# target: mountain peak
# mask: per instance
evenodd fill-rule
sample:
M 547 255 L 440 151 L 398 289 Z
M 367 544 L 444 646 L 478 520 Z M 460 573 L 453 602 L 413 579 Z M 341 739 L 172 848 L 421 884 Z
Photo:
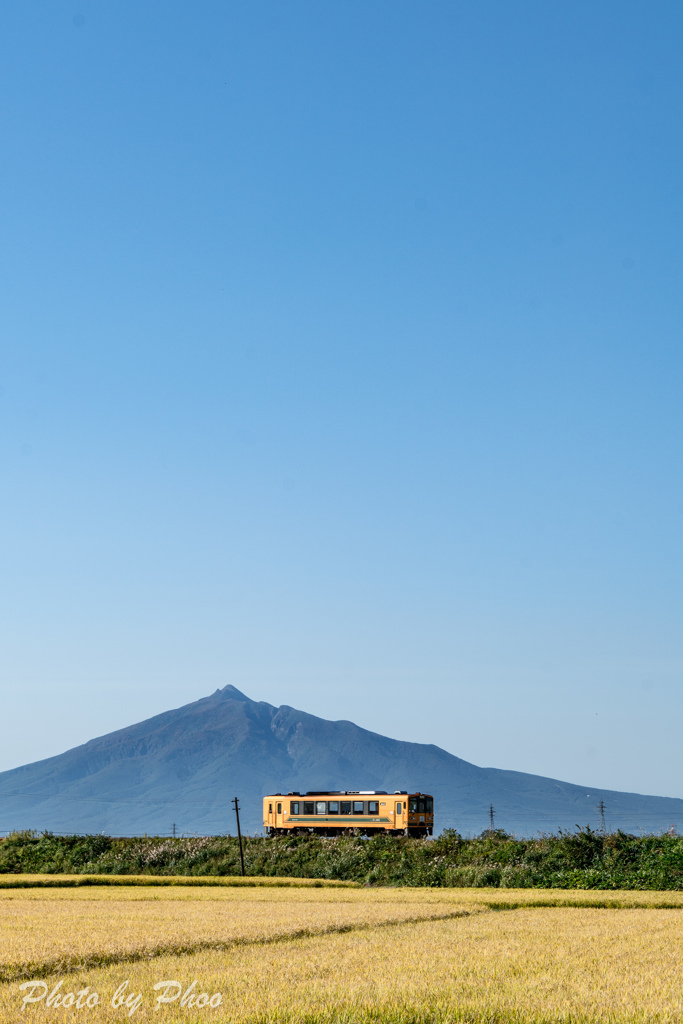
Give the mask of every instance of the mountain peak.
M 215 691 L 214 696 L 219 696 L 230 699 L 245 701 L 250 703 L 254 703 L 250 698 L 243 693 L 232 684 L 228 684 L 222 688 L 219 688 Z

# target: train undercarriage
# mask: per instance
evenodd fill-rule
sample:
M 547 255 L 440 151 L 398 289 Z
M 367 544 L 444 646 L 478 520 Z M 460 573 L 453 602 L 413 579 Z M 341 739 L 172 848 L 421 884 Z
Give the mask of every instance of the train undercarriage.
M 389 829 L 365 827 L 361 828 L 317 828 L 297 827 L 284 829 L 269 828 L 266 833 L 268 837 L 299 835 L 314 835 L 327 837 L 348 836 L 361 836 L 368 837 L 381 834 L 393 836 L 406 836 L 424 838 L 430 833 L 426 827 L 419 827 L 399 829 Z

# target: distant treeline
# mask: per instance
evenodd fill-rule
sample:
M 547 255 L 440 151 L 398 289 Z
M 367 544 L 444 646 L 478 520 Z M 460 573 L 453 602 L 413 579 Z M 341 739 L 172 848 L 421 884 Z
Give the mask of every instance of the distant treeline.
M 606 834 L 586 828 L 573 833 L 563 832 L 534 839 L 516 839 L 501 831 L 487 832 L 474 839 L 464 839 L 455 831 L 447 830 L 434 840 L 376 836 L 366 840 L 360 837 L 323 838 L 310 836 L 273 838 L 247 837 L 243 838 L 246 875 L 315 878 L 383 885 L 532 888 L 627 889 L 683 889 L 683 838 L 675 835 L 635 836 L 620 832 Z M 0 841 L 0 873 L 133 874 L 209 876 L 239 875 L 240 867 L 237 839 L 232 837 L 165 838 L 161 837 L 112 838 L 103 835 L 65 836 L 17 832 Z

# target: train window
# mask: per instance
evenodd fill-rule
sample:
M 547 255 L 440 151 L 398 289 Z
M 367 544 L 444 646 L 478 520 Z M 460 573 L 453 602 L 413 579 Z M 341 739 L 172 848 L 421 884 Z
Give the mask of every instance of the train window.
M 316 808 L 315 813 L 318 815 L 326 815 L 326 801 L 318 801 L 315 806 Z
M 340 801 L 340 814 L 351 814 L 351 801 Z
M 368 802 L 368 814 L 372 814 L 377 815 L 379 812 L 379 805 L 377 801 Z
M 277 813 L 280 814 L 282 813 L 282 805 L 283 804 L 279 803 L 277 805 Z
M 363 814 L 364 806 L 363 801 L 357 801 L 353 803 L 353 814 Z
M 299 815 L 300 811 L 299 810 L 299 802 L 290 802 L 290 815 Z
M 433 814 L 433 798 L 425 798 L 426 813 Z
M 409 809 L 411 813 L 417 813 L 418 809 L 418 799 L 415 797 L 411 797 L 409 801 Z
M 339 802 L 333 801 L 329 801 L 329 814 L 339 814 Z
M 273 807 L 271 802 L 269 805 L 268 810 L 269 814 L 272 814 Z
M 312 815 L 314 812 L 314 802 L 303 801 L 303 811 L 304 815 Z
M 419 798 L 418 803 L 418 813 L 425 813 L 425 802 L 424 798 Z
M 402 815 L 402 802 L 398 802 L 396 805 L 396 813 L 400 815 L 401 813 Z

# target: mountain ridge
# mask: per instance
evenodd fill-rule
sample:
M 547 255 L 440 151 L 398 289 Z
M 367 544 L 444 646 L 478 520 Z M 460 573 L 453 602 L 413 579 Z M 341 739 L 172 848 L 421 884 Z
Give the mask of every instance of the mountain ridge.
M 436 828 L 455 827 L 463 833 L 478 832 L 488 826 L 488 805 L 495 806 L 495 825 L 520 834 L 586 825 L 599 826 L 598 802 L 605 801 L 609 828 L 652 831 L 683 825 L 683 800 L 586 787 L 512 770 L 478 767 L 437 746 L 392 739 L 363 728 L 348 720 L 328 721 L 287 706 L 252 700 L 230 683 L 206 697 L 104 735 L 59 754 L 0 773 L 0 832 L 25 828 L 63 832 L 106 832 L 110 834 L 169 833 L 174 822 L 179 832 L 218 833 L 233 829 L 230 800 L 239 795 L 246 831 L 256 831 L 261 827 L 261 797 L 269 792 L 353 789 L 418 790 L 435 794 Z

